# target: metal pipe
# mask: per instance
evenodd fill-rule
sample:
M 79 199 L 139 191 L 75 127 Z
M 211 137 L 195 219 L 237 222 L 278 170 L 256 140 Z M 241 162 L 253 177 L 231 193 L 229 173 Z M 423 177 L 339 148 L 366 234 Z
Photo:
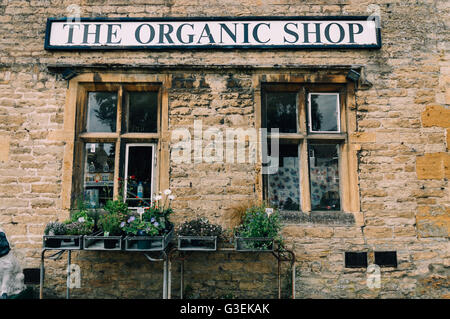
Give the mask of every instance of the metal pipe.
M 170 257 L 168 259 L 168 293 L 167 291 L 168 298 L 166 299 L 171 299 L 171 272 L 172 274 L 171 269 L 171 264 Z M 170 256 L 170 252 L 169 255 Z
M 294 263 L 292 265 L 292 299 L 296 299 L 295 296 L 295 282 L 296 278 L 295 271 L 295 260 Z
M 156 259 L 151 257 L 146 253 L 144 253 L 144 255 L 149 261 L 154 262 L 161 261 L 165 261 L 164 257 L 163 259 Z
M 66 295 L 66 299 L 70 299 L 70 285 L 71 267 L 71 250 L 68 250 L 68 255 L 67 272 L 67 280 Z
M 181 261 L 181 266 L 180 273 L 181 271 L 180 288 L 180 299 L 183 299 L 184 289 L 184 258 L 182 258 Z
M 163 269 L 163 299 L 167 299 L 167 272 L 168 264 L 167 260 L 164 260 Z
M 281 263 L 279 258 L 277 258 L 278 268 L 278 299 L 281 299 Z
M 43 299 L 43 292 L 44 278 L 44 274 L 45 270 L 44 263 L 46 249 L 43 249 L 41 253 L 41 257 L 40 272 L 40 289 L 39 298 L 42 299 Z

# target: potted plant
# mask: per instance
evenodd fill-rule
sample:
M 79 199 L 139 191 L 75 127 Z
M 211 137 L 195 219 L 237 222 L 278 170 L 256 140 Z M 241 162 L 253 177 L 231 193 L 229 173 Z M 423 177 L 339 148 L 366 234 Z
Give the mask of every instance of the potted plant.
M 85 220 L 82 216 L 77 221 L 73 222 L 70 223 L 66 225 L 67 233 L 67 235 L 74 236 L 78 236 L 78 238 L 73 238 L 75 247 L 80 245 L 80 237 L 84 235 L 88 235 L 92 233 L 93 233 L 94 228 L 94 224 Z
M 223 231 L 220 225 L 211 224 L 208 219 L 204 218 L 198 218 L 193 220 L 184 222 L 183 224 L 179 225 L 177 229 L 178 237 L 178 250 L 208 250 L 215 251 L 217 248 L 217 239 L 223 237 Z
M 121 226 L 125 232 L 129 236 L 135 236 L 142 237 L 139 239 L 144 239 L 143 237 L 156 236 L 160 234 L 161 230 L 157 222 L 151 223 L 153 222 L 143 220 L 138 217 L 132 216 L 126 222 L 122 222 Z M 142 250 L 151 248 L 153 242 L 149 240 L 135 240 L 137 244 L 137 248 Z
M 128 235 L 125 239 L 125 250 L 160 250 L 165 249 L 173 233 L 173 225 L 169 218 L 173 211 L 171 207 L 171 203 L 174 198 L 169 189 L 164 192 L 165 198 L 162 202 L 162 195 L 158 195 L 154 197 L 155 199 L 149 206 L 138 208 L 137 212 L 124 221 L 120 225 L 124 232 Z
M 247 210 L 243 217 L 241 225 L 235 228 L 235 249 L 241 251 L 256 251 L 273 250 L 274 240 L 281 244 L 281 238 L 279 234 L 281 227 L 278 213 L 275 209 L 270 208 L 263 204 L 259 206 L 254 206 L 248 209 Z
M 120 227 L 121 220 L 117 212 L 108 212 L 100 217 L 98 223 L 101 231 L 104 237 L 116 237 L 122 235 L 122 231 Z M 116 248 L 118 242 L 117 238 L 106 238 L 103 240 L 105 249 L 112 249 Z
M 60 222 L 55 221 L 47 224 L 43 234 L 47 235 L 44 238 L 44 246 L 51 248 L 59 248 L 61 245 L 62 239 L 61 235 L 66 235 L 67 229 L 65 224 Z M 56 239 L 51 237 L 56 236 Z

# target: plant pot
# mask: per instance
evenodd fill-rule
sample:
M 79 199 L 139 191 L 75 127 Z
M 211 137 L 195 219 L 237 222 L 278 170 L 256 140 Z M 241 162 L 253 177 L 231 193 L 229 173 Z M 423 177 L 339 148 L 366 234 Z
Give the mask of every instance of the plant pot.
M 274 239 L 272 238 L 258 237 L 242 237 L 236 236 L 235 239 L 235 249 L 238 251 L 251 251 L 255 252 L 260 251 L 273 251 L 274 249 Z
M 58 238 L 47 238 L 46 241 L 46 246 L 52 248 L 59 248 L 61 245 L 62 239 Z
M 104 248 L 107 249 L 112 249 L 116 248 L 116 246 L 117 240 L 111 239 L 105 239 L 104 242 Z
M 217 236 L 178 236 L 178 250 L 195 251 L 213 251 L 217 250 Z
M 151 248 L 152 244 L 152 242 L 147 240 L 138 240 L 137 243 L 137 248 L 140 249 L 147 249 Z M 137 236 L 146 236 L 146 233 L 143 231 L 138 231 Z

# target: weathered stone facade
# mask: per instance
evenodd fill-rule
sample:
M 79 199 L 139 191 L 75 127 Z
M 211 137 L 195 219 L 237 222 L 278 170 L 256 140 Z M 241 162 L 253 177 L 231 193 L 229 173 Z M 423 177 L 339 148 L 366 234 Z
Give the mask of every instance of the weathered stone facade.
M 165 74 L 171 76 L 171 85 L 168 89 L 169 131 L 177 127 L 191 127 L 195 119 L 203 119 L 203 125 L 222 128 L 255 127 L 255 74 L 284 72 L 288 74 L 305 74 L 316 72 L 313 66 L 363 65 L 363 77 L 372 86 L 360 87 L 355 92 L 356 132 L 349 136 L 349 142 L 357 152 L 360 209 L 349 222 L 335 223 L 319 218 L 287 218 L 283 230 L 287 246 L 296 253 L 296 298 L 449 298 L 450 250 L 450 197 L 448 180 L 450 176 L 450 93 L 449 2 L 441 0 L 432 1 L 274 0 L 219 1 L 143 0 L 129 2 L 120 0 L 80 1 L 46 0 L 26 1 L 2 0 L 0 8 L 0 227 L 6 231 L 24 268 L 39 268 L 43 229 L 48 221 L 65 219 L 69 213 L 62 203 L 64 153 L 67 143 L 64 128 L 67 82 L 52 70 L 58 65 L 69 64 L 82 67 L 98 66 L 97 72 Z M 128 17 L 215 16 L 225 13 L 229 16 L 311 16 L 368 15 L 378 10 L 381 17 L 383 47 L 379 50 L 294 50 L 126 51 L 49 52 L 44 50 L 45 21 L 49 17 L 68 16 L 67 6 L 79 4 L 81 17 Z M 169 185 L 177 196 L 175 223 L 200 214 L 229 228 L 232 224 L 229 210 L 236 202 L 248 201 L 258 197 L 258 168 L 253 164 L 176 164 L 170 162 Z M 277 296 L 276 265 L 272 257 L 264 254 L 247 255 L 228 253 L 192 254 L 186 264 L 186 284 L 191 286 L 195 295 L 206 297 L 224 296 L 273 298 Z M 73 262 L 80 265 L 82 272 L 82 288 L 71 291 L 74 297 L 101 298 L 161 298 L 162 264 L 151 264 L 140 254 L 85 252 L 73 253 Z M 344 268 L 345 251 L 367 251 L 370 265 L 375 251 L 397 251 L 398 268 L 381 268 L 381 289 L 368 289 L 365 268 Z M 48 261 L 46 269 L 45 296 L 63 297 L 65 288 L 65 262 Z M 176 263 L 173 272 L 173 296 L 178 297 L 179 267 Z M 289 297 L 289 272 L 283 267 L 283 297 Z

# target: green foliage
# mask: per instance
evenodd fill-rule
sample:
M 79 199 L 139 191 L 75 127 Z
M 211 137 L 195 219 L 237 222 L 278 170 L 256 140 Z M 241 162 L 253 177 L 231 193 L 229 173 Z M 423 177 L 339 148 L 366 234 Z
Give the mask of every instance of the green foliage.
M 116 236 L 121 235 L 122 231 L 120 227 L 121 220 L 118 214 L 116 213 L 107 213 L 101 216 L 100 217 L 98 223 L 100 228 L 104 233 L 107 237 L 107 235 Z
M 77 222 L 85 223 L 91 227 L 93 227 L 95 223 L 95 217 L 88 209 L 84 210 L 73 211 L 69 220 L 65 221 L 66 224 L 69 224 Z
M 49 236 L 60 235 L 65 235 L 67 232 L 67 226 L 63 223 L 55 221 L 56 222 L 51 222 L 47 224 L 45 229 L 44 231 L 45 235 L 51 235 Z
M 248 209 L 244 216 L 242 224 L 236 228 L 235 233 L 242 237 L 255 237 L 276 238 L 281 228 L 278 212 L 276 211 L 269 216 L 264 209 L 268 208 L 264 205 L 260 206 L 255 206 Z
M 128 218 L 129 214 L 129 210 L 128 205 L 126 202 L 124 202 L 122 198 L 118 198 L 117 200 L 108 200 L 104 208 L 110 215 L 117 215 L 120 220 L 124 220 Z
M 208 219 L 204 218 L 199 218 L 194 220 L 188 221 L 178 226 L 177 233 L 182 236 L 216 236 L 220 239 L 223 235 L 223 231 L 220 225 L 211 224 Z
M 139 220 L 141 219 L 137 218 L 130 217 L 127 222 L 128 223 L 122 222 L 121 226 L 122 224 L 123 226 L 123 230 L 129 235 L 137 235 L 139 231 L 140 232 L 141 232 L 147 236 L 156 236 L 160 234 L 162 230 L 158 223 L 152 223 L 149 221 Z
M 281 225 L 278 212 L 274 208 L 274 212 L 271 214 L 266 213 L 267 206 L 264 204 L 260 206 L 254 206 L 248 209 L 245 214 L 241 225 L 235 228 L 235 235 L 240 237 L 251 238 L 272 238 L 282 246 L 282 239 L 278 232 L 281 230 Z M 269 244 L 266 242 L 250 242 L 246 244 L 251 248 L 268 248 Z

